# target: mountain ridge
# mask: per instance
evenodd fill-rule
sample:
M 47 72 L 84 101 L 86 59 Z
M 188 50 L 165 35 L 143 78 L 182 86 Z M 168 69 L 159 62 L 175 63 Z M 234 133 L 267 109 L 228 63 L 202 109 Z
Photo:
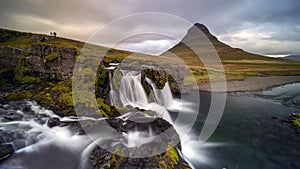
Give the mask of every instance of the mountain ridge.
M 182 43 L 184 41 L 190 43 L 187 45 L 192 46 L 200 45 L 194 43 L 200 43 L 198 42 L 202 39 L 207 40 L 204 38 L 208 38 L 208 39 L 213 46 L 217 52 L 221 60 L 232 60 L 247 59 L 268 60 L 281 60 L 277 58 L 273 58 L 257 54 L 252 53 L 245 51 L 242 49 L 232 47 L 223 42 L 222 42 L 215 36 L 214 36 L 204 24 L 196 23 L 188 30 L 186 35 L 181 42 L 169 49 L 168 51 L 174 54 L 184 58 L 183 54 L 184 55 L 196 55 L 191 52 L 189 47 Z M 206 36 L 204 37 L 198 35 L 198 38 L 202 38 L 196 42 L 193 38 L 194 34 L 199 30 Z M 162 55 L 166 55 L 166 52 L 162 54 Z M 208 45 L 210 44 L 205 44 Z

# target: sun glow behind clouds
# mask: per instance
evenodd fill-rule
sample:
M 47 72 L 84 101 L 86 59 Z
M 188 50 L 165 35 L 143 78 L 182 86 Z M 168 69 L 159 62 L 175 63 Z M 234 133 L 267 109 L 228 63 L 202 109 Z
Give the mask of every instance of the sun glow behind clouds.
M 121 43 L 116 45 L 115 48 L 129 51 L 147 54 L 152 55 L 159 55 L 166 51 L 170 48 L 178 43 L 178 41 L 169 39 L 164 39 L 160 40 L 146 40 L 141 42 L 125 43 Z

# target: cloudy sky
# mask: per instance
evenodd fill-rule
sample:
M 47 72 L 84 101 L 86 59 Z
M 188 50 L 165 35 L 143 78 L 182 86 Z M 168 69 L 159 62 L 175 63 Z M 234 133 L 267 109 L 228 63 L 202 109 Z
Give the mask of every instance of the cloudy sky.
M 2 0 L 0 3 L 0 27 L 29 32 L 35 32 L 49 34 L 50 30 L 58 32 L 59 36 L 67 37 L 86 41 L 102 27 L 121 17 L 140 12 L 159 12 L 171 14 L 185 19 L 192 23 L 202 23 L 206 25 L 214 35 L 224 42 L 232 46 L 244 49 L 248 51 L 265 55 L 300 55 L 300 0 L 294 0 L 216 0 L 108 0 L 31 0 Z M 129 23 L 124 27 L 112 29 L 113 34 L 125 34 L 134 29 L 142 33 L 144 29 L 154 28 L 155 36 L 144 35 L 128 37 L 117 47 L 135 51 L 157 54 L 177 43 L 186 31 L 186 26 L 170 22 L 155 24 L 150 22 L 149 25 L 145 24 L 138 26 L 133 23 Z M 156 33 L 160 31 L 170 31 L 169 36 L 165 36 L 164 33 L 158 34 Z

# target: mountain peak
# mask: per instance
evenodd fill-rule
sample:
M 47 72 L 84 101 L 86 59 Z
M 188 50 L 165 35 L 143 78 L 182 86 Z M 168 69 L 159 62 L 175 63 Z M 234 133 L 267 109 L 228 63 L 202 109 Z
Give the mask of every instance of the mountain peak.
M 212 41 L 214 41 L 218 39 L 213 35 L 211 34 L 209 30 L 204 24 L 196 23 L 188 30 L 188 31 L 185 37 L 185 41 L 186 40 L 190 38 L 192 38 L 199 37 L 197 38 L 202 39 L 204 35 L 205 36 Z M 204 34 L 199 34 L 199 30 L 203 33 Z
M 209 33 L 210 34 L 209 30 L 204 24 L 196 23 L 195 22 L 194 27 L 196 27 L 202 31 L 202 32 L 206 34 Z
M 188 60 L 192 59 L 190 57 L 194 55 L 192 50 L 187 46 L 184 44 L 189 44 L 189 46 L 192 46 L 199 49 L 204 53 L 211 50 L 210 45 L 214 45 L 213 46 L 219 55 L 222 60 L 239 60 L 243 59 L 247 60 L 251 59 L 262 60 L 270 60 L 270 58 L 255 54 L 250 53 L 242 50 L 240 49 L 234 48 L 220 41 L 217 37 L 210 33 L 209 29 L 203 24 L 197 23 L 195 23 L 188 31 L 186 35 L 182 40 L 182 41 L 170 49 L 169 52 L 170 52 L 184 59 Z M 201 34 L 199 30 L 203 32 Z

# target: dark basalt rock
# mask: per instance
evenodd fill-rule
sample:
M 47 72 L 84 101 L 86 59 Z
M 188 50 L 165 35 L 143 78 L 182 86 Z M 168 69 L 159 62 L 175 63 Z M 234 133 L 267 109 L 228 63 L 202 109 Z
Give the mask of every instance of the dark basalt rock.
M 60 124 L 60 122 L 59 118 L 54 117 L 50 117 L 48 120 L 47 125 L 51 128 L 57 126 L 61 125 Z
M 42 79 L 49 80 L 54 80 L 56 81 L 65 80 L 71 77 L 72 77 L 75 63 L 75 56 L 77 53 L 75 49 L 73 48 L 56 48 L 51 46 L 35 44 L 31 46 L 28 50 L 28 56 L 26 57 L 26 61 L 25 65 L 29 66 L 34 76 L 38 76 Z M 46 58 L 49 54 L 53 53 L 58 56 L 50 60 L 46 60 Z
M 8 46 L 0 46 L 0 68 L 4 68 L 8 69 L 9 68 L 13 68 L 20 65 L 19 61 L 20 58 L 23 54 L 24 50 L 22 49 L 17 48 Z
M 0 147 L 0 162 L 4 160 L 9 157 L 9 156 L 13 154 L 14 150 L 13 145 L 11 144 L 1 144 Z
M 57 48 L 49 45 L 33 44 L 29 48 L 25 49 L 21 49 L 13 47 L 7 46 L 0 46 L 0 77 L 4 77 L 6 74 L 11 72 L 14 73 L 15 68 L 19 66 L 23 66 L 27 68 L 25 73 L 30 76 L 37 77 L 43 80 L 47 80 L 58 81 L 65 80 L 72 77 L 75 63 L 75 56 L 77 55 L 77 51 L 73 48 Z M 46 57 L 50 55 L 56 56 L 47 60 Z
M 179 157 L 176 147 L 180 149 L 179 137 L 174 129 L 171 124 L 160 118 L 131 118 L 125 122 L 124 120 L 116 118 L 106 120 L 110 126 L 120 133 L 127 133 L 131 131 L 148 132 L 152 130 L 155 135 L 158 135 L 159 139 L 152 142 L 143 144 L 139 147 L 128 148 L 122 144 L 116 145 L 114 151 L 109 152 L 104 148 L 111 145 L 111 141 L 107 141 L 101 144 L 101 147 L 98 147 L 93 150 L 90 156 L 90 168 L 110 168 L 135 169 L 146 168 L 150 169 L 157 168 L 176 168 L 180 169 L 185 168 L 190 168 L 186 162 Z M 141 158 L 134 158 L 124 157 L 116 154 L 110 153 L 113 152 L 118 152 L 125 155 L 129 153 L 139 155 L 137 154 L 144 153 L 153 154 L 156 152 L 162 152 L 159 150 L 165 150 L 166 152 L 160 153 L 155 154 L 159 154 L 151 157 Z M 171 149 L 178 155 L 172 156 L 168 153 L 170 149 L 169 145 L 175 145 L 175 147 Z M 167 129 L 169 132 L 164 136 L 160 136 L 160 134 L 165 133 Z M 138 121 L 149 121 L 148 123 L 136 122 Z M 171 139 L 177 141 L 170 141 Z

